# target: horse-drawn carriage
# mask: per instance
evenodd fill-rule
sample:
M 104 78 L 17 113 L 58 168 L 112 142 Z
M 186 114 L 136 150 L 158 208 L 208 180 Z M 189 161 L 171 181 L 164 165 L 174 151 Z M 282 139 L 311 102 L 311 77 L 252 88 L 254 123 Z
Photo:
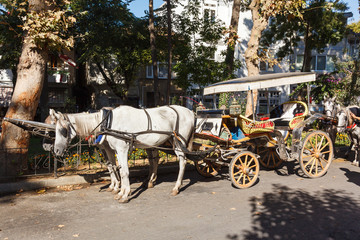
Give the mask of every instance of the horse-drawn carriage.
M 130 188 L 128 178 L 127 152 L 135 146 L 151 149 L 172 150 L 179 158 L 180 169 L 177 182 L 173 190 L 173 194 L 177 194 L 182 181 L 186 157 L 195 161 L 196 168 L 201 175 L 208 176 L 214 176 L 223 165 L 229 166 L 229 171 L 233 185 L 239 188 L 246 188 L 252 186 L 257 180 L 260 168 L 259 161 L 266 168 L 277 168 L 283 160 L 298 159 L 302 170 L 310 178 L 320 177 L 325 174 L 330 165 L 333 155 L 333 145 L 328 135 L 322 131 L 310 131 L 305 137 L 302 132 L 314 121 L 324 115 L 318 114 L 309 116 L 308 106 L 302 101 L 291 101 L 282 104 L 268 113 L 267 116 L 258 116 L 254 113 L 251 119 L 240 114 L 238 107 L 230 107 L 230 110 L 205 110 L 197 112 L 196 122 L 194 127 L 194 114 L 187 109 L 179 106 L 167 106 L 150 109 L 137 109 L 124 106 L 119 107 L 106 114 L 102 111 L 96 113 L 64 114 L 58 113 L 53 116 L 56 125 L 48 124 L 39 124 L 35 122 L 12 119 L 4 119 L 36 134 L 45 136 L 50 139 L 55 139 L 54 151 L 58 156 L 68 147 L 72 139 L 77 135 L 84 138 L 91 136 L 106 135 L 106 140 L 99 143 L 106 149 L 112 149 L 107 152 L 108 157 L 116 155 L 120 166 L 118 183 L 121 177 L 121 190 L 118 197 L 126 203 Z M 272 74 L 236 79 L 218 83 L 204 89 L 204 95 L 216 94 L 226 92 L 246 91 L 314 81 L 316 75 L 312 73 L 284 73 L 280 74 Z M 156 179 L 158 157 L 150 158 L 149 187 Z M 292 145 L 288 147 L 286 143 L 290 132 Z M 156 153 L 149 150 L 147 155 L 151 156 Z M 191 135 L 195 135 L 195 141 L 191 140 Z M 189 145 L 193 145 L 193 150 L 188 149 Z M 163 146 L 167 144 L 171 144 L 167 149 Z M 110 173 L 115 169 L 109 167 Z M 114 158 L 111 164 L 116 164 Z M 113 182 L 110 186 L 114 187 Z
M 195 163 L 197 171 L 202 175 L 209 177 L 217 174 L 222 165 L 229 165 L 229 172 L 232 183 L 239 188 L 249 187 L 255 183 L 259 172 L 259 163 L 266 168 L 273 169 L 279 167 L 282 162 L 287 160 L 298 159 L 303 173 L 311 178 L 319 177 L 325 174 L 331 163 L 333 155 L 333 144 L 327 133 L 317 130 L 313 130 L 310 125 L 316 120 L 325 117 L 321 114 L 310 115 L 307 104 L 301 101 L 288 101 L 278 106 L 264 115 L 253 114 L 252 118 L 248 118 L 240 114 L 239 107 L 230 106 L 230 110 L 202 110 L 197 112 L 196 137 L 202 139 L 209 140 L 213 144 L 205 144 L 201 140 L 197 147 L 201 150 L 205 150 L 217 145 L 213 152 L 204 159 Z M 274 87 L 289 84 L 294 84 L 315 81 L 315 73 L 286 73 L 284 74 L 272 74 L 226 81 L 209 86 L 204 91 L 204 95 L 253 90 Z M 286 141 L 291 142 L 288 147 Z

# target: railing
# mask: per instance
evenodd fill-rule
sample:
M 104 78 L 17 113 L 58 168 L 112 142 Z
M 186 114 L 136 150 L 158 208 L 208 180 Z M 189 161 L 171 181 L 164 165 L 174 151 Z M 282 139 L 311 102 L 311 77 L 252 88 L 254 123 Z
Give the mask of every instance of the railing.
M 0 177 L 14 175 L 14 166 L 16 169 L 16 175 L 23 176 L 53 175 L 55 177 L 73 172 L 86 171 L 94 173 L 95 172 L 107 170 L 106 165 L 106 161 L 100 151 L 97 147 L 91 147 L 87 144 L 78 144 L 73 148 L 66 152 L 63 157 L 56 157 L 50 152 L 45 152 L 37 154 L 28 154 L 27 159 L 20 161 L 14 161 L 14 152 L 16 152 L 18 156 L 27 153 L 29 149 L 0 149 L 0 153 L 2 156 L 0 158 Z M 146 151 L 142 149 L 134 149 L 128 156 L 128 163 L 130 168 L 148 165 L 148 161 Z M 176 158 L 171 155 L 159 152 L 160 158 L 159 164 L 165 164 L 177 162 Z M 17 166 L 22 164 L 22 167 Z

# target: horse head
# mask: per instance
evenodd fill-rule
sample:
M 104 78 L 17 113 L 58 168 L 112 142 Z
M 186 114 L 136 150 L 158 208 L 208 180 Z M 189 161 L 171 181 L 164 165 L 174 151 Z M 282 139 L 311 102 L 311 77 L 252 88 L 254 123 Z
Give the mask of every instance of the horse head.
M 349 112 L 349 110 L 345 108 L 341 108 L 337 113 L 336 116 L 338 120 L 337 129 L 337 130 L 339 133 L 343 133 L 349 124 L 348 125 L 349 115 L 348 110 Z
M 336 102 L 336 97 L 330 98 L 331 97 L 327 98 L 324 98 L 324 111 L 327 117 L 334 117 L 336 114 L 337 103 Z
M 76 131 L 73 125 L 70 121 L 68 117 L 66 115 L 59 112 L 54 112 L 53 115 L 55 119 L 56 123 L 55 133 L 54 152 L 56 156 L 62 156 L 74 137 L 76 136 Z

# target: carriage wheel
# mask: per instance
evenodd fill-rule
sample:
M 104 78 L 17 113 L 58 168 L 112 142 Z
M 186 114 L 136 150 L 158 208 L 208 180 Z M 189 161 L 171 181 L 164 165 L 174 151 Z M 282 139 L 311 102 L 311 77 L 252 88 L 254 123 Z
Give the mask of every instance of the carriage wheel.
M 300 165 L 302 170 L 307 176 L 311 178 L 315 178 L 323 176 L 327 171 L 332 161 L 333 155 L 333 144 L 329 136 L 325 132 L 319 131 L 314 131 L 307 135 L 304 140 L 300 155 Z
M 232 183 L 235 187 L 240 188 L 247 188 L 252 186 L 256 181 L 258 177 L 259 171 L 259 163 L 256 157 L 252 152 L 245 151 L 239 153 L 233 157 L 230 163 L 229 172 Z
M 257 154 L 260 156 L 259 161 L 262 166 L 268 169 L 275 169 L 279 167 L 282 163 L 283 161 L 278 154 L 275 147 L 257 147 Z
M 220 157 L 219 153 L 216 151 L 214 152 L 212 152 L 209 156 L 202 160 L 198 161 L 195 162 L 195 167 L 198 173 L 203 176 L 206 177 L 212 177 L 217 175 L 221 167 L 221 165 L 216 163 L 215 161 Z

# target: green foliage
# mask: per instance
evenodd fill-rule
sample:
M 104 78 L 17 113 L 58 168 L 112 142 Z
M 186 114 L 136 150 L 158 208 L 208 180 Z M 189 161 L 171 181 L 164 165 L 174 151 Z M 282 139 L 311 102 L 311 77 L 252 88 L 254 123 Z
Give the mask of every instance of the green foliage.
M 358 21 L 358 22 L 350 24 L 349 26 L 348 24 L 348 28 L 355 32 L 356 33 L 360 33 L 360 21 Z
M 300 17 L 293 15 L 279 15 L 273 19 L 268 29 L 263 32 L 261 43 L 263 47 L 269 47 L 278 41 L 282 40 L 284 44 L 279 49 L 277 55 L 280 59 L 292 53 L 301 41 L 303 36 L 308 32 L 311 32 L 306 43 L 309 48 L 321 52 L 330 44 L 335 45 L 343 39 L 343 35 L 345 32 L 346 20 L 343 14 L 343 12 L 347 10 L 346 4 L 338 1 L 316 0 L 312 0 L 307 2 L 307 5 L 303 5 L 299 11 L 303 12 L 302 17 Z
M 0 63 L 0 68 L 5 69 L 16 69 L 19 59 L 21 51 L 23 31 L 21 25 L 22 27 L 23 22 L 21 19 L 26 17 L 26 12 L 19 11 L 19 5 L 25 3 L 25 1 L 20 1 L 14 2 L 1 0 L 0 3 L 5 9 L 0 9 L 0 56 L 1 54 Z
M 336 71 L 332 73 L 322 74 L 317 76 L 316 81 L 310 83 L 312 86 L 311 95 L 313 99 L 316 103 L 320 103 L 325 97 L 332 97 L 336 96 L 337 101 L 344 105 L 358 104 L 358 100 L 357 97 L 360 96 L 360 84 L 359 80 L 360 78 L 359 74 L 360 64 L 357 60 L 347 60 L 349 61 L 336 62 L 335 67 Z M 300 94 L 303 89 L 306 89 L 306 83 L 298 85 L 296 89 L 289 96 L 294 96 Z
M 78 20 L 73 30 L 74 34 L 78 36 L 76 43 L 76 47 L 80 55 L 79 62 L 93 61 L 97 66 L 110 87 L 111 87 L 114 93 L 123 98 L 133 80 L 134 80 L 136 72 L 139 66 L 150 61 L 149 41 L 148 40 L 147 21 L 144 19 L 139 19 L 129 12 L 128 5 L 129 1 L 117 0 L 89 0 L 74 0 L 71 6 Z
M 33 43 L 40 49 L 54 51 L 59 51 L 62 49 L 69 49 L 73 47 L 74 41 L 73 36 L 69 34 L 68 30 L 73 26 L 77 19 L 72 14 L 71 8 L 69 6 L 70 2 L 67 0 L 49 0 L 44 3 L 46 10 L 35 11 L 34 9 L 40 6 L 32 6 L 33 8 L 29 8 L 28 1 L 20 0 L 21 1 L 13 0 L 1 0 L 0 3 L 6 10 L 2 10 L 2 24 L 9 29 L 1 29 L 4 31 L 13 31 L 13 34 L 7 32 L 9 35 L 15 37 L 15 41 L 18 41 L 26 43 Z M 27 37 L 24 39 L 25 33 Z
M 216 62 L 214 59 L 214 55 L 216 50 L 216 46 L 222 37 L 223 27 L 222 23 L 210 18 L 204 17 L 200 11 L 200 7 L 201 1 L 197 0 L 193 1 L 189 1 L 188 5 L 184 6 L 184 11 L 179 15 L 173 15 L 173 28 L 175 33 L 173 39 L 173 55 L 176 62 L 174 69 L 177 75 L 176 84 L 184 89 L 186 89 L 195 83 L 201 87 L 214 82 L 221 80 L 223 72 L 226 66 L 224 62 Z

